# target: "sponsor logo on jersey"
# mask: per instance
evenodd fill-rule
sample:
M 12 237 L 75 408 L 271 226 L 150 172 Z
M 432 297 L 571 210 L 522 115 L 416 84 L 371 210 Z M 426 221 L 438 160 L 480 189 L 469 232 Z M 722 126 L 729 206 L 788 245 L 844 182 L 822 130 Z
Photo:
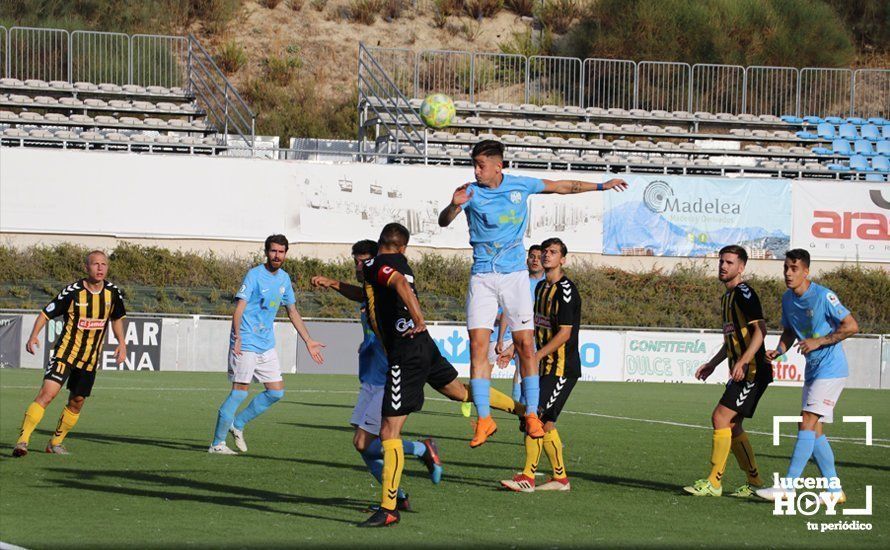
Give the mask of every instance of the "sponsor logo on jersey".
M 106 319 L 100 319 L 82 318 L 78 320 L 77 325 L 78 329 L 85 330 L 100 330 L 104 328 L 106 323 Z

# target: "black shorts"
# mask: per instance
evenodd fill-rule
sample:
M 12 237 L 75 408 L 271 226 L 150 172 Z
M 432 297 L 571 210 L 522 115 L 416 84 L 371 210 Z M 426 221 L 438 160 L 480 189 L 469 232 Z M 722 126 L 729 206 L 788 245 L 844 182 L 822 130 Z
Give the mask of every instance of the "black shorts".
M 67 382 L 67 388 L 71 393 L 72 396 L 79 396 L 86 397 L 90 396 L 95 379 L 96 373 L 95 369 L 90 371 L 80 368 L 75 368 L 51 357 L 45 369 L 44 380 L 51 380 L 63 385 Z
M 718 403 L 740 414 L 746 418 L 752 418 L 760 399 L 770 383 L 770 379 L 756 378 L 752 381 L 744 381 L 736 382 L 731 380 L 727 383 L 724 393 Z
M 437 390 L 447 385 L 458 377 L 458 372 L 441 354 L 437 346 L 428 333 L 424 332 L 412 338 L 396 341 L 389 353 L 389 369 L 383 397 L 382 416 L 401 416 L 421 410 L 424 400 L 424 387 L 427 383 Z
M 538 413 L 542 422 L 556 422 L 568 398 L 578 379 L 574 378 L 561 377 L 551 374 L 540 376 L 539 412 Z

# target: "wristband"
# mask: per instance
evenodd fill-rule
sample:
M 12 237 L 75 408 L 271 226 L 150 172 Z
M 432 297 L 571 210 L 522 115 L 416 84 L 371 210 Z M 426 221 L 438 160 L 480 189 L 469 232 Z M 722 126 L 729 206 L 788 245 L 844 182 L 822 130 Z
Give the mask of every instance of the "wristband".
M 603 191 L 604 189 L 604 184 L 602 183 L 597 183 L 596 191 Z

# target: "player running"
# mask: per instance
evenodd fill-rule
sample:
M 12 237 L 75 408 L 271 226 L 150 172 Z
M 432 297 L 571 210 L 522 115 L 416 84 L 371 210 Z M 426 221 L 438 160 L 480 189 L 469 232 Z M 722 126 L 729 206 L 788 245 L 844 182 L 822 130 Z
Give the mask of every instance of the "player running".
M 559 238 L 550 238 L 542 243 L 542 261 L 545 272 L 545 279 L 537 285 L 534 306 L 535 340 L 537 348 L 535 358 L 540 369 L 541 404 L 538 409 L 545 433 L 543 438 L 533 438 L 530 433 L 525 436 L 526 461 L 523 472 L 511 479 L 500 482 L 503 487 L 519 492 L 550 491 L 569 491 L 571 487 L 566 470 L 563 455 L 563 445 L 556 427 L 557 420 L 581 374 L 581 366 L 578 341 L 581 315 L 581 297 L 575 285 L 563 272 L 568 250 L 566 246 Z M 536 488 L 535 475 L 542 450 L 546 453 L 553 470 L 552 479 Z
M 740 467 L 747 476 L 747 481 L 729 496 L 751 497 L 763 484 L 749 439 L 742 425 L 744 419 L 752 417 L 760 399 L 773 379 L 771 365 L 767 359 L 764 343 L 766 326 L 760 301 L 754 289 L 742 280 L 748 257 L 744 248 L 735 244 L 720 249 L 718 278 L 726 288 L 721 303 L 724 344 L 709 362 L 700 366 L 694 375 L 697 379 L 705 381 L 725 359 L 729 359 L 731 377 L 711 417 L 713 429 L 711 457 L 711 472 L 707 478 L 698 480 L 691 486 L 684 487 L 685 491 L 696 496 L 722 496 L 722 481 L 729 452 L 733 453 Z
M 829 483 L 829 490 L 820 494 L 823 499 L 831 498 L 834 503 L 845 503 L 846 497 L 840 486 L 836 470 L 833 451 L 824 432 L 824 424 L 833 423 L 833 412 L 848 377 L 848 366 L 846 357 L 840 342 L 857 333 L 859 329 L 857 321 L 831 290 L 808 280 L 810 256 L 806 250 L 794 249 L 786 252 L 784 267 L 785 283 L 788 289 L 783 295 L 781 321 L 784 328 L 777 349 L 767 352 L 767 358 L 774 360 L 784 354 L 796 340 L 798 349 L 806 359 L 801 411 L 802 420 L 785 479 L 791 487 L 795 479 L 800 478 L 810 457 L 814 458 L 823 476 Z M 758 490 L 757 495 L 768 500 L 794 498 L 794 488 L 772 487 Z
M 236 448 L 242 452 L 248 451 L 243 431 L 246 424 L 264 412 L 284 396 L 284 384 L 275 347 L 274 323 L 279 307 L 283 305 L 293 326 L 297 331 L 314 361 L 323 365 L 322 349 L 324 344 L 312 340 L 295 304 L 295 298 L 290 277 L 282 268 L 290 244 L 284 235 L 276 234 L 268 237 L 265 242 L 266 262 L 249 270 L 235 298 L 237 302 L 233 316 L 228 359 L 228 376 L 232 384 L 231 392 L 219 409 L 213 440 L 207 452 L 216 454 L 233 455 L 237 453 L 226 445 L 227 432 L 232 434 Z M 266 390 L 256 395 L 247 407 L 235 415 L 240 404 L 246 399 L 250 385 L 254 380 L 263 384 Z
M 360 303 L 360 316 L 364 337 L 359 349 L 359 376 L 360 386 L 359 395 L 349 423 L 355 428 L 353 443 L 355 448 L 360 454 L 372 476 L 380 483 L 383 467 L 382 445 L 379 438 L 383 392 L 389 367 L 385 351 L 368 323 L 368 308 L 363 287 L 321 276 L 313 276 L 310 283 L 314 288 L 332 289 L 348 299 Z M 443 472 L 435 440 L 430 438 L 422 441 L 403 441 L 404 454 L 419 457 L 426 465 L 433 483 L 439 483 Z M 378 244 L 371 240 L 361 240 L 352 245 L 352 256 L 355 263 L 355 275 L 358 282 L 363 283 L 363 263 L 377 255 Z M 400 487 L 396 505 L 400 511 L 410 510 L 409 498 Z
M 421 411 L 424 400 L 424 385 L 428 384 L 451 400 L 466 402 L 471 398 L 470 388 L 457 381 L 458 372 L 442 355 L 427 331 L 424 319 L 416 293 L 414 275 L 405 256 L 410 234 L 405 227 L 397 223 L 390 223 L 384 227 L 380 235 L 378 256 L 364 263 L 363 276 L 368 305 L 369 323 L 386 351 L 389 365 L 383 397 L 380 436 L 383 451 L 382 496 L 380 508 L 360 526 L 367 527 L 382 527 L 396 523 L 401 519 L 396 504 L 404 461 L 404 446 L 399 436 L 409 413 Z M 522 406 L 495 389 L 490 389 L 490 406 L 516 414 L 524 414 Z
M 526 284 L 523 237 L 528 224 L 528 197 L 540 193 L 570 194 L 611 189 L 624 190 L 628 184 L 620 179 L 612 179 L 602 184 L 570 180 L 554 181 L 503 173 L 504 145 L 497 141 L 484 139 L 475 145 L 471 154 L 474 163 L 475 181 L 461 186 L 455 190 L 450 204 L 439 215 L 439 226 L 448 226 L 462 210 L 466 211 L 474 260 L 472 268 L 467 300 L 467 326 L 470 338 L 471 356 L 471 382 L 478 419 L 470 447 L 481 445 L 498 429 L 490 414 L 490 405 L 487 398 L 492 366 L 488 361 L 488 346 L 498 307 L 502 308 L 512 333 L 522 376 L 522 393 L 529 410 L 526 420 L 527 433 L 536 439 L 544 436 L 542 423 L 535 413 L 538 407 L 539 382 L 532 333 L 532 306 Z
M 86 277 L 65 287 L 38 315 L 26 346 L 27 352 L 34 354 L 40 345 L 39 336 L 48 320 L 64 315 L 64 324 L 44 372 L 43 383 L 35 399 L 27 408 L 18 440 L 11 454 L 15 457 L 27 456 L 30 437 L 44 415 L 46 409 L 67 381 L 69 398 L 60 418 L 56 430 L 44 451 L 55 454 L 70 454 L 63 445 L 64 438 L 77 423 L 86 398 L 90 396 L 95 379 L 100 355 L 109 322 L 118 344 L 113 355 L 117 363 L 124 363 L 127 352 L 124 335 L 124 319 L 126 312 L 121 291 L 106 279 L 108 268 L 108 257 L 103 251 L 93 250 L 85 258 Z

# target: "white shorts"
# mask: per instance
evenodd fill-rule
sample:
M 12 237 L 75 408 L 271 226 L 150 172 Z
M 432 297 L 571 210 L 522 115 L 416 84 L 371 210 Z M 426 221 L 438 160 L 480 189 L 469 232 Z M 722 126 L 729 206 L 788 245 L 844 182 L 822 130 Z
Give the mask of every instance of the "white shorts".
M 230 382 L 241 384 L 250 384 L 253 380 L 262 384 L 283 381 L 276 349 L 272 349 L 261 353 L 243 351 L 239 357 L 235 355 L 230 347 L 228 359 L 228 377 Z
M 375 386 L 365 383 L 361 383 L 359 395 L 350 420 L 350 424 L 359 428 L 366 432 L 375 435 L 379 435 L 382 413 L 382 402 L 385 386 Z
M 526 271 L 519 271 L 512 273 L 481 273 L 471 275 L 467 299 L 467 326 L 469 330 L 482 328 L 493 330 L 499 307 L 503 308 L 503 314 L 506 318 L 508 327 L 514 332 L 533 329 L 533 305 L 529 287 L 529 279 Z
M 831 379 L 817 379 L 804 383 L 802 395 L 802 410 L 822 416 L 820 420 L 824 423 L 833 423 L 833 411 L 841 393 L 845 386 L 847 378 L 833 378 Z

